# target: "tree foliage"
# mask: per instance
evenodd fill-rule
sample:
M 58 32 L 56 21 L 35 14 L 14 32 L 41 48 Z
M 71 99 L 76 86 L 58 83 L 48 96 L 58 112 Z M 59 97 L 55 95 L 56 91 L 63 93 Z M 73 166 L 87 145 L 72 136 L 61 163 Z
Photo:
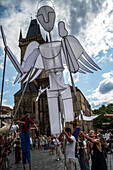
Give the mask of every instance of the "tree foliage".
M 110 117 L 104 116 L 105 112 L 109 113 L 107 114 L 113 114 L 113 104 L 108 104 L 107 106 L 103 105 L 98 109 L 94 110 L 94 112 L 92 112 L 96 115 L 99 115 L 99 117 L 97 117 L 97 118 L 93 120 L 93 125 L 94 129 L 101 129 L 106 130 L 111 129 L 109 130 L 113 129 L 113 117 Z M 109 123 L 111 124 L 108 124 Z

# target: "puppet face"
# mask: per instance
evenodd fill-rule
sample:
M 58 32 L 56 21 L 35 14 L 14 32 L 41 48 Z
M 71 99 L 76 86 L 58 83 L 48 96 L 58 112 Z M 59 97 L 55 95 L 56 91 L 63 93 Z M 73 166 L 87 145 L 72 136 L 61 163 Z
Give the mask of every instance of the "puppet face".
M 37 14 L 37 18 L 41 25 L 44 29 L 45 30 L 48 32 L 49 32 L 53 29 L 55 20 L 55 11 L 53 10 L 54 9 L 49 6 L 43 6 L 38 10 Z

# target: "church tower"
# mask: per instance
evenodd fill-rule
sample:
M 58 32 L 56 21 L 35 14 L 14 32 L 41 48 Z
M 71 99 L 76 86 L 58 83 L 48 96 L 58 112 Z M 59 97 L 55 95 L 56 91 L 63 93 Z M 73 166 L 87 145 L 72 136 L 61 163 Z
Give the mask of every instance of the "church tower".
M 32 19 L 27 33 L 26 38 L 22 38 L 22 31 L 20 30 L 19 45 L 19 46 L 21 50 L 21 62 L 22 62 L 26 49 L 29 43 L 33 42 L 31 41 L 36 41 L 40 44 L 44 43 L 45 42 L 41 34 L 40 28 L 39 24 L 38 24 L 36 19 L 33 20 Z
M 27 110 L 30 114 L 30 116 L 37 125 L 39 128 L 39 134 L 43 134 L 50 135 L 49 115 L 48 111 L 47 100 L 47 96 L 45 91 L 40 97 L 37 103 L 36 100 L 40 86 L 43 88 L 45 88 L 49 86 L 49 81 L 48 76 L 43 70 L 39 77 L 32 82 L 30 84 L 29 82 L 24 95 L 24 96 L 17 114 L 17 119 L 23 116 L 23 112 Z M 21 55 L 21 63 L 22 63 L 27 46 L 33 41 L 37 41 L 40 45 L 41 44 L 45 43 L 45 40 L 43 38 L 41 33 L 39 24 L 38 24 L 36 19 L 32 19 L 30 23 L 26 37 L 27 38 L 23 38 L 22 36 L 22 32 L 20 29 L 19 44 Z M 21 88 L 14 96 L 15 108 L 17 107 L 18 103 L 18 102 L 23 91 L 24 85 L 22 81 L 21 83 Z M 47 37 L 46 38 L 47 40 Z

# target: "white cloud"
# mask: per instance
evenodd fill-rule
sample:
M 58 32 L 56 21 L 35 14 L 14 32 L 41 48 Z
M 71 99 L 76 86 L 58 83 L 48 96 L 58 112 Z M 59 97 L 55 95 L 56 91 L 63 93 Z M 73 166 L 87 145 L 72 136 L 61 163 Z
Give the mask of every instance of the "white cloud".
M 3 99 L 2 101 L 2 105 L 6 105 L 7 101 L 7 99 Z
M 70 74 L 66 65 L 64 65 L 64 69 L 65 68 L 63 72 L 64 77 L 66 85 L 67 83 L 71 85 L 72 85 L 71 81 Z M 79 79 L 79 73 L 75 73 L 77 74 L 72 74 L 73 80 L 75 84 Z
M 107 49 L 108 50 L 109 48 L 113 48 L 113 24 L 112 20 L 113 16 L 113 12 L 110 16 L 109 14 L 112 10 L 113 2 L 111 1 L 107 4 L 107 8 L 106 6 L 106 2 L 107 2 L 106 0 L 103 4 L 103 5 L 100 12 L 96 14 L 96 16 L 95 17 L 93 13 L 91 14 L 88 10 L 89 19 L 88 17 L 87 23 L 85 27 L 81 28 L 81 30 L 78 36 L 80 41 L 81 41 L 82 45 L 83 45 L 90 56 L 94 55 L 95 56 L 99 55 L 100 51 L 103 51 L 105 54 Z M 105 59 L 106 59 L 107 55 L 102 58 L 98 59 L 100 60 L 99 62 Z
M 13 76 L 12 79 L 15 80 L 16 76 Z
M 5 81 L 7 84 L 9 81 L 9 80 L 6 76 Z
M 9 92 L 11 91 L 4 91 L 4 95 L 7 94 L 11 93 Z
M 7 43 L 10 48 L 19 61 L 20 61 L 20 56 L 19 51 L 20 51 L 18 47 L 18 43 L 20 31 L 20 27 L 22 29 L 23 37 L 23 39 L 26 35 L 31 18 L 30 18 L 31 16 L 31 9 L 33 9 L 35 10 L 32 10 L 32 13 L 35 18 L 35 13 L 37 9 L 34 8 L 36 8 L 36 5 L 27 3 L 25 0 L 25 2 L 23 1 L 20 5 L 21 12 L 17 11 L 14 5 L 18 5 L 17 4 L 13 4 L 11 3 L 9 4 L 9 3 L 10 1 L 5 4 L 6 5 L 8 5 L 11 6 L 7 9 L 7 13 L 9 14 L 9 16 L 5 16 L 5 20 L 4 17 L 0 19 L 4 30 L 4 32 L 6 36 Z M 3 45 L 2 43 L 2 48 L 4 48 Z
M 3 63 L 0 63 L 0 69 L 3 69 Z
M 109 79 L 113 77 L 113 71 L 110 71 L 110 72 L 102 74 L 102 77 L 106 79 Z
M 104 78 L 99 84 L 98 87 L 94 90 L 92 92 L 88 97 L 87 95 L 87 99 L 91 102 L 90 103 L 94 109 L 95 108 L 99 107 L 104 104 L 105 104 L 105 105 L 109 103 L 113 103 L 113 71 L 107 73 L 105 73 L 101 76 Z

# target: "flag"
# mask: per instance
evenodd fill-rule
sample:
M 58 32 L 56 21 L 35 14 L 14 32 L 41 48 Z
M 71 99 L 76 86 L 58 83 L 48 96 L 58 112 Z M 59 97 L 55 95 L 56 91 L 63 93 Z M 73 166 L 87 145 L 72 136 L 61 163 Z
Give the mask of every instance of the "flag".
M 83 115 L 83 111 L 81 109 L 81 114 L 82 114 L 83 120 L 87 121 L 91 121 L 99 116 L 101 115 L 99 115 L 87 116 Z M 81 120 L 81 116 L 80 114 L 79 116 L 79 120 Z
M 80 128 L 78 127 L 76 127 L 72 135 L 74 136 L 76 140 L 77 140 L 80 130 Z

